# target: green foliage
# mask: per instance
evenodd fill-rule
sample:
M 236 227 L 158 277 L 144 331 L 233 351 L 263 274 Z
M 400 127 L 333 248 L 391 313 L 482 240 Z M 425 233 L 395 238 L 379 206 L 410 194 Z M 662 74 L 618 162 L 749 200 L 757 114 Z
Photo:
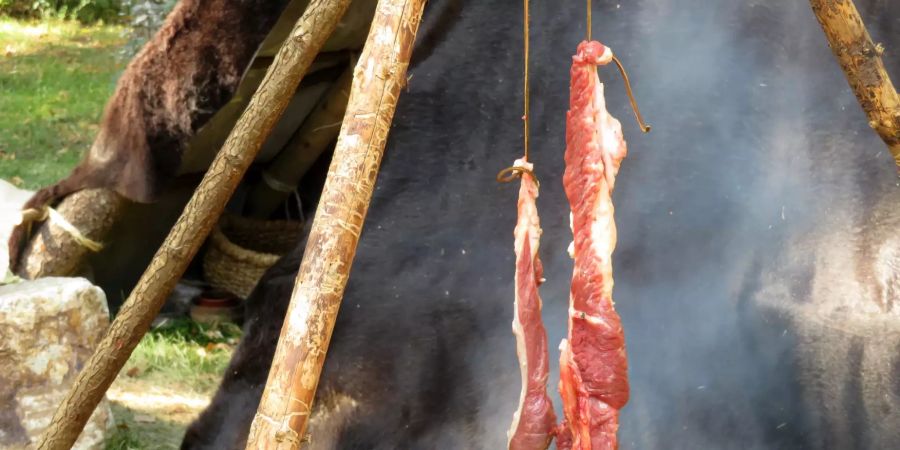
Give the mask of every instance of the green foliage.
M 153 35 L 160 27 L 168 14 L 175 6 L 178 0 L 123 0 L 129 12 L 127 35 L 127 42 L 123 47 L 121 54 L 124 59 L 131 59 Z
M 32 18 L 36 16 L 36 12 L 34 8 L 34 0 L 0 0 L 0 15 L 4 15 L 19 18 Z
M 94 23 L 99 21 L 110 22 L 118 21 L 127 10 L 127 5 L 121 0 L 0 0 L 0 15 L 5 15 L 16 18 L 77 20 L 83 23 Z
M 136 31 L 143 33 L 148 30 L 152 33 L 158 28 L 164 18 L 177 2 L 177 0 L 0 0 L 0 15 L 18 19 L 67 20 L 76 20 L 85 24 L 93 24 L 99 22 L 128 24 Z
M 28 189 L 36 189 L 53 183 L 67 175 L 88 148 L 95 137 L 103 108 L 115 88 L 115 82 L 125 65 L 157 29 L 176 0 L 122 0 L 135 15 L 128 18 L 132 26 L 97 24 L 88 26 L 72 21 L 49 19 L 38 22 L 0 18 L 0 131 L 0 177 Z M 0 12 L 6 5 L 23 0 L 0 0 Z

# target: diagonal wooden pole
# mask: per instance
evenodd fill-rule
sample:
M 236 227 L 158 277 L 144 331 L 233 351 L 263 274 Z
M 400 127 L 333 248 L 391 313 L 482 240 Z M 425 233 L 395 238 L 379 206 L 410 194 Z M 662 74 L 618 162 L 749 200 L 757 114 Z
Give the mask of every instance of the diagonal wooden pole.
M 247 449 L 298 449 L 305 433 L 321 371 L 383 154 L 385 143 L 400 91 L 406 82 L 406 71 L 425 0 L 379 0 L 372 26 L 362 54 L 355 70 L 350 97 L 335 151 L 307 244 L 265 389 L 248 437 Z
M 314 0 L 308 7 L 277 54 L 264 79 L 176 223 L 108 330 L 65 398 L 57 408 L 50 425 L 42 436 L 37 449 L 65 450 L 71 448 L 91 414 L 146 331 L 167 297 L 219 217 L 237 185 L 258 152 L 263 142 L 283 112 L 306 71 L 334 29 L 351 0 Z
M 900 167 L 900 98 L 894 87 L 881 59 L 883 47 L 874 44 L 852 0 L 810 0 L 811 7 L 823 29 L 832 50 L 869 121 L 869 125 L 876 131 L 888 147 L 899 169 Z

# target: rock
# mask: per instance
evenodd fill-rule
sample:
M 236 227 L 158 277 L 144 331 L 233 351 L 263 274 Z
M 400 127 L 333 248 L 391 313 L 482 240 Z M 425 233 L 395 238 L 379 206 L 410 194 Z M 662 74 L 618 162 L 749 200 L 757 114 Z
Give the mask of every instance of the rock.
M 19 211 L 21 207 L 31 196 L 34 192 L 19 189 L 13 185 L 4 180 L 0 180 L 0 285 L 6 279 L 10 278 L 8 272 L 8 249 L 6 244 L 13 227 L 19 221 L 20 217 Z
M 109 312 L 103 291 L 81 278 L 45 278 L 0 287 L 0 450 L 27 448 L 36 440 L 49 423 L 57 405 L 62 401 L 80 369 L 84 365 L 103 335 L 109 323 Z M 102 448 L 106 433 L 113 423 L 109 406 L 104 399 L 93 415 L 73 449 L 89 449 Z
M 33 195 L 32 191 L 25 190 L 18 188 L 12 184 L 4 180 L 0 180 L 0 205 L 11 204 L 17 209 L 29 199 Z

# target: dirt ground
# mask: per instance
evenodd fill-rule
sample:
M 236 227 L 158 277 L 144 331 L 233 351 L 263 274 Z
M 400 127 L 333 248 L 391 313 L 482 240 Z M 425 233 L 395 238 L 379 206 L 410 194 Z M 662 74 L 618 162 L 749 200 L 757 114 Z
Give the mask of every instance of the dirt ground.
M 150 450 L 178 448 L 186 428 L 208 404 L 217 387 L 240 336 L 240 328 L 231 324 L 208 326 L 200 325 L 183 318 L 167 322 L 148 333 L 136 349 L 107 394 L 114 416 L 115 428 L 110 432 L 106 448 L 110 450 Z
M 212 393 L 197 393 L 179 386 L 167 387 L 141 380 L 132 379 L 121 375 L 111 387 L 107 394 L 113 413 L 116 427 L 107 443 L 107 449 L 178 449 L 186 427 L 208 404 Z

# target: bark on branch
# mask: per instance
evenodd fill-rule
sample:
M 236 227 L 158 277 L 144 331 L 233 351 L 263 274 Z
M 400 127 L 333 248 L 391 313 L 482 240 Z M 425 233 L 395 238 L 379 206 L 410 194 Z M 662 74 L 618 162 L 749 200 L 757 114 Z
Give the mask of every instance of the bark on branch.
M 425 0 L 380 0 L 364 50 L 356 67 L 350 97 L 335 151 L 296 282 L 264 393 L 248 437 L 247 449 L 298 449 L 305 433 L 319 378 L 379 168 L 398 96 L 406 81 L 405 75 Z
M 346 10 L 350 0 L 314 0 L 308 7 L 279 51 L 262 82 L 178 220 L 136 286 L 66 397 L 56 410 L 52 422 L 43 435 L 37 448 L 60 450 L 70 449 L 93 411 L 147 329 L 188 264 L 210 231 L 246 170 L 253 161 L 263 142 L 286 107 L 304 74 Z
M 900 100 L 881 59 L 883 47 L 874 44 L 852 0 L 809 0 L 812 8 L 827 37 L 831 48 L 842 68 L 858 100 L 869 120 L 869 124 L 879 135 L 891 151 L 896 163 L 900 169 Z

